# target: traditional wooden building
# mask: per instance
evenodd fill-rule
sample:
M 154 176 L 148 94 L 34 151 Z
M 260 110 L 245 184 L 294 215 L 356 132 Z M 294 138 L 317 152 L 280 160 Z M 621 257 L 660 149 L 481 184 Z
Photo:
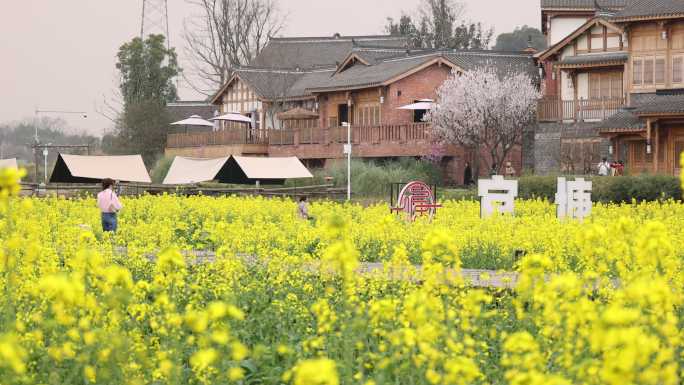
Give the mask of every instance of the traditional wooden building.
M 399 109 L 423 99 L 436 100 L 438 88 L 453 71 L 462 72 L 487 66 L 493 67 L 502 74 L 510 71 L 525 72 L 536 78 L 539 72 L 530 53 L 505 53 L 489 51 L 408 50 L 405 39 L 389 36 L 368 36 L 346 37 L 336 35 L 329 38 L 273 38 L 250 66 L 238 69 L 230 80 L 216 93 L 211 102 L 219 108 L 221 113 L 236 112 L 250 116 L 254 122 L 248 134 L 237 136 L 225 134 L 233 128 L 225 125 L 219 132 L 196 134 L 175 134 L 170 136 L 166 153 L 196 156 L 225 156 L 231 154 L 259 154 L 277 156 L 296 156 L 312 165 L 324 166 L 328 162 L 344 158 L 343 145 L 347 139 L 347 129 L 342 123 L 350 123 L 354 157 L 383 159 L 401 157 L 419 157 L 433 155 L 436 151 L 430 124 L 422 120 L 426 111 Z M 438 149 L 444 157 L 444 168 L 451 180 L 460 181 L 464 162 L 471 155 L 457 145 Z M 511 160 L 518 171 L 522 168 L 519 150 Z
M 679 154 L 684 151 L 684 2 L 678 0 L 626 1 L 587 1 L 585 5 L 594 7 L 594 13 L 575 29 L 537 56 L 544 71 L 545 98 L 540 102 L 538 139 L 549 140 L 547 134 L 557 136 L 560 158 L 558 163 L 561 170 L 586 171 L 586 164 L 591 169 L 603 157 L 625 162 L 627 172 L 634 174 L 641 172 L 679 174 Z M 580 0 L 542 0 L 542 18 L 549 18 L 550 9 L 543 9 L 545 5 L 576 7 Z M 547 36 L 557 36 L 553 29 L 556 25 L 549 21 L 546 25 Z M 535 153 L 537 164 L 544 156 L 537 140 Z

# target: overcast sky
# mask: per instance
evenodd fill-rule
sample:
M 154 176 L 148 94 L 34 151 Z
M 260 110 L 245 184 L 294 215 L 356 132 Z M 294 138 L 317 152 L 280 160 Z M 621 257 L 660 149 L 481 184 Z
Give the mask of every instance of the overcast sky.
M 115 55 L 121 44 L 139 34 L 142 0 L 2 0 L 0 6 L 0 123 L 34 117 L 35 108 L 46 110 L 71 110 L 87 112 L 88 118 L 84 119 L 78 115 L 63 115 L 70 127 L 99 135 L 113 125 L 95 112 L 95 105 L 101 106 L 104 95 L 111 95 L 115 85 Z M 383 32 L 386 16 L 398 17 L 402 12 L 413 13 L 420 0 L 280 0 L 280 7 L 288 16 L 284 36 L 330 36 L 337 32 L 346 35 L 378 34 Z M 494 27 L 496 34 L 510 31 L 523 24 L 539 27 L 539 0 L 465 0 L 467 8 L 466 18 Z M 184 20 L 194 9 L 183 0 L 168 0 L 171 43 L 176 47 L 183 65 L 183 42 L 181 36 Z M 180 97 L 187 99 L 195 95 L 181 83 Z

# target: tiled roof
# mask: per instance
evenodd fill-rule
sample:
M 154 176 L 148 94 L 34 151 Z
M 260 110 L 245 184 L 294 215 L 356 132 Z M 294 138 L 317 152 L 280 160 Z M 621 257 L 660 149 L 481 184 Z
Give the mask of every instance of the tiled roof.
M 361 64 L 355 65 L 316 85 L 311 86 L 309 90 L 347 89 L 351 89 L 376 86 L 394 77 L 402 74 L 425 63 L 438 57 L 435 55 L 423 55 L 396 59 L 387 60 L 376 64 L 368 66 Z
M 188 118 L 193 115 L 198 115 L 205 119 L 208 119 L 214 116 L 215 106 L 206 101 L 177 101 L 179 102 L 168 103 L 166 109 L 172 122 Z
M 626 62 L 628 58 L 628 52 L 609 52 L 607 53 L 599 53 L 570 56 L 563 59 L 557 64 L 564 65 L 577 65 L 598 64 L 607 63 L 622 62 Z
M 639 131 L 644 129 L 644 124 L 635 114 L 633 108 L 625 108 L 612 116 L 594 125 L 601 132 L 608 132 Z
M 510 52 L 484 51 L 455 51 L 445 55 L 452 62 L 465 70 L 471 70 L 486 67 L 494 67 L 499 75 L 503 75 L 513 72 L 524 72 L 535 80 L 539 75 L 539 71 L 534 62 L 533 58 L 530 54 Z
M 542 10 L 547 9 L 562 9 L 585 10 L 596 10 L 594 0 L 541 0 L 541 6 Z M 626 0 L 598 0 L 598 4 L 603 8 L 612 9 L 620 9 L 624 7 Z
M 315 91 L 338 89 L 348 89 L 377 86 L 393 78 L 438 58 L 442 58 L 452 63 L 463 70 L 471 70 L 490 66 L 495 68 L 500 75 L 512 72 L 518 72 L 523 71 L 532 77 L 538 76 L 538 71 L 531 56 L 526 54 L 506 53 L 499 53 L 491 51 L 421 51 L 409 54 L 404 53 L 404 56 L 381 60 L 370 66 L 362 65 L 356 65 L 337 74 L 315 86 L 308 88 Z
M 346 37 L 316 37 L 294 38 L 273 38 L 255 59 L 249 65 L 257 67 L 280 68 L 293 68 L 308 69 L 334 66 L 343 61 L 356 43 L 371 46 L 405 47 L 407 43 L 406 38 L 393 36 L 356 36 Z
M 634 112 L 638 115 L 659 114 L 684 114 L 684 90 L 675 90 L 669 91 L 645 94 L 632 94 L 631 99 L 631 105 L 635 108 Z
M 684 1 L 680 0 L 628 0 L 628 5 L 614 16 L 615 21 L 638 19 L 667 18 L 684 15 Z

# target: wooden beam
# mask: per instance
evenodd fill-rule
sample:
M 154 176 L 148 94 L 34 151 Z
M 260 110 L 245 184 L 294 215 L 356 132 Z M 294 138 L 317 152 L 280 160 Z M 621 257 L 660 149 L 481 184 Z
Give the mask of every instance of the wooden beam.
M 659 151 L 659 126 L 656 121 L 655 130 L 655 142 L 653 146 L 653 157 L 654 163 L 653 167 L 654 175 L 658 173 Z

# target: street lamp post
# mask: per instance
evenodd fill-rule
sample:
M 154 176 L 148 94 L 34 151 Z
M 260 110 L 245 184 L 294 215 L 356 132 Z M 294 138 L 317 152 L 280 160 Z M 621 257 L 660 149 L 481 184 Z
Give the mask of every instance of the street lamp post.
M 351 138 L 351 123 L 347 122 L 342 122 L 342 126 L 347 128 L 347 143 L 344 147 L 344 152 L 347 156 L 347 201 L 351 201 L 351 155 L 352 151 Z
M 47 178 L 48 156 L 48 151 L 47 147 L 43 149 L 44 163 L 44 184 L 47 185 Z
M 56 114 L 60 115 L 65 114 L 76 114 L 81 115 L 83 119 L 87 119 L 87 113 L 83 111 L 56 110 L 41 110 L 37 108 L 35 110 L 35 116 L 36 118 L 34 122 L 35 133 L 34 134 L 34 146 L 38 146 L 40 142 L 38 134 L 38 120 L 37 118 L 39 114 Z M 38 152 L 36 151 L 37 147 L 34 147 L 35 176 L 36 182 L 38 182 Z M 48 151 L 47 148 L 44 148 L 43 153 L 45 160 L 45 179 L 44 183 L 47 184 L 47 155 Z

